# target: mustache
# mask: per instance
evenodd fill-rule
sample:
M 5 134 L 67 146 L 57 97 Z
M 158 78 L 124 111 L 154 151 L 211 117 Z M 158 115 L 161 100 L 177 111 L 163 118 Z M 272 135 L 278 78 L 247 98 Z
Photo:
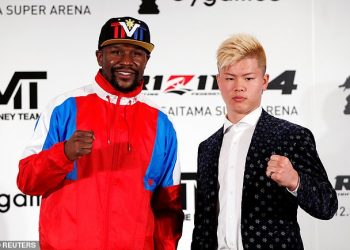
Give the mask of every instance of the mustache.
M 128 70 L 134 72 L 136 75 L 138 72 L 138 70 L 133 68 L 132 66 L 128 67 L 130 66 L 115 66 L 111 68 L 112 73 L 113 72 L 123 70 Z
M 115 79 L 115 75 L 112 73 L 123 70 L 132 71 L 134 73 L 135 77 L 135 80 L 136 82 L 139 77 L 140 73 L 137 69 L 134 69 L 130 67 L 122 67 L 124 66 L 118 67 L 116 66 L 111 68 L 111 76 L 114 81 Z
M 115 67 L 113 68 L 115 69 L 111 68 L 111 80 L 110 82 L 115 89 L 123 93 L 128 93 L 134 90 L 139 86 L 141 85 L 140 82 L 139 75 L 140 75 L 139 71 L 132 69 L 131 70 L 134 72 L 135 76 L 133 83 L 128 87 L 127 88 L 123 88 L 121 87 L 116 79 L 115 75 L 112 73 L 118 70 L 124 70 L 125 68 L 129 68 L 129 72 L 131 68 L 127 67 Z

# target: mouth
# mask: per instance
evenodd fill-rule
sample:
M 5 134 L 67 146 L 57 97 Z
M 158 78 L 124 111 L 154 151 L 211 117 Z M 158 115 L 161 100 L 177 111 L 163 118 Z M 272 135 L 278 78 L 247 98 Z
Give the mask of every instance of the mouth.
M 136 71 L 132 69 L 128 69 L 124 68 L 125 69 L 116 69 L 115 71 L 119 73 L 130 74 L 136 73 L 134 72 Z
M 116 78 L 122 79 L 124 80 L 128 80 L 135 77 L 136 74 L 137 73 L 131 70 L 116 70 L 117 71 L 114 71 L 115 76 L 116 74 Z
M 130 70 L 116 70 L 115 73 L 118 74 L 126 76 L 133 75 L 135 74 L 135 72 Z
M 242 101 L 246 100 L 246 98 L 242 96 L 236 96 L 232 98 L 235 102 L 244 102 Z

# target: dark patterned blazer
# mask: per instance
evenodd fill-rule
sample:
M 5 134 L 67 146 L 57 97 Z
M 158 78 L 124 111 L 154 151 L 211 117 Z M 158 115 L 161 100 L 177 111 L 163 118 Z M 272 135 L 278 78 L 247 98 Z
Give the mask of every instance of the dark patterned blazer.
M 242 194 L 241 231 L 244 249 L 286 249 L 295 250 L 304 249 L 297 220 L 297 212 L 298 206 L 314 217 L 325 220 L 333 217 L 338 207 L 337 196 L 329 181 L 325 170 L 317 154 L 314 138 L 310 130 L 284 120 L 273 117 L 263 110 L 252 137 L 246 159 Z M 218 176 L 218 168 L 219 156 L 223 138 L 223 127 L 198 146 L 198 160 L 197 183 L 194 227 L 191 246 L 191 250 L 210 249 L 217 249 L 218 203 L 218 193 L 219 189 Z M 272 154 L 277 154 L 287 156 L 300 176 L 300 184 L 296 197 L 287 191 L 285 187 L 281 187 L 265 175 L 268 160 Z

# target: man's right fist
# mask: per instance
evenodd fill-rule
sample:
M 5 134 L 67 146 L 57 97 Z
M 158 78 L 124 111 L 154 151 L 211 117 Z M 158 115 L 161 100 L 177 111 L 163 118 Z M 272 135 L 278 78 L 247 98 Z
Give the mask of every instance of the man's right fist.
M 68 159 L 72 161 L 76 160 L 84 155 L 91 153 L 94 139 L 95 139 L 93 131 L 86 131 L 78 130 L 73 133 L 73 134 L 69 140 L 65 141 L 64 146 L 64 152 Z

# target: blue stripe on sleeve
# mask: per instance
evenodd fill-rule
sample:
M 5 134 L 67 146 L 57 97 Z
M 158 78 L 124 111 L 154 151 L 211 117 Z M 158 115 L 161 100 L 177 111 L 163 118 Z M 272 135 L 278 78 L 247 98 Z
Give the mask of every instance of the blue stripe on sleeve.
M 55 108 L 52 113 L 50 121 L 50 125 L 46 139 L 43 146 L 43 150 L 48 149 L 53 145 L 59 142 L 62 142 L 69 139 L 72 135 L 76 129 L 76 115 L 77 111 L 76 106 L 76 102 L 74 97 L 69 98 L 60 105 Z M 72 171 L 67 174 L 66 179 L 75 180 L 77 179 L 77 171 L 76 162 L 74 162 L 74 167 Z
M 171 123 L 168 118 L 163 112 L 159 111 L 158 113 L 157 128 L 155 141 L 152 155 L 151 160 L 144 179 L 145 188 L 152 191 L 158 186 L 164 187 L 173 186 L 173 173 L 174 169 L 177 159 L 177 143 L 176 134 L 174 129 Z

